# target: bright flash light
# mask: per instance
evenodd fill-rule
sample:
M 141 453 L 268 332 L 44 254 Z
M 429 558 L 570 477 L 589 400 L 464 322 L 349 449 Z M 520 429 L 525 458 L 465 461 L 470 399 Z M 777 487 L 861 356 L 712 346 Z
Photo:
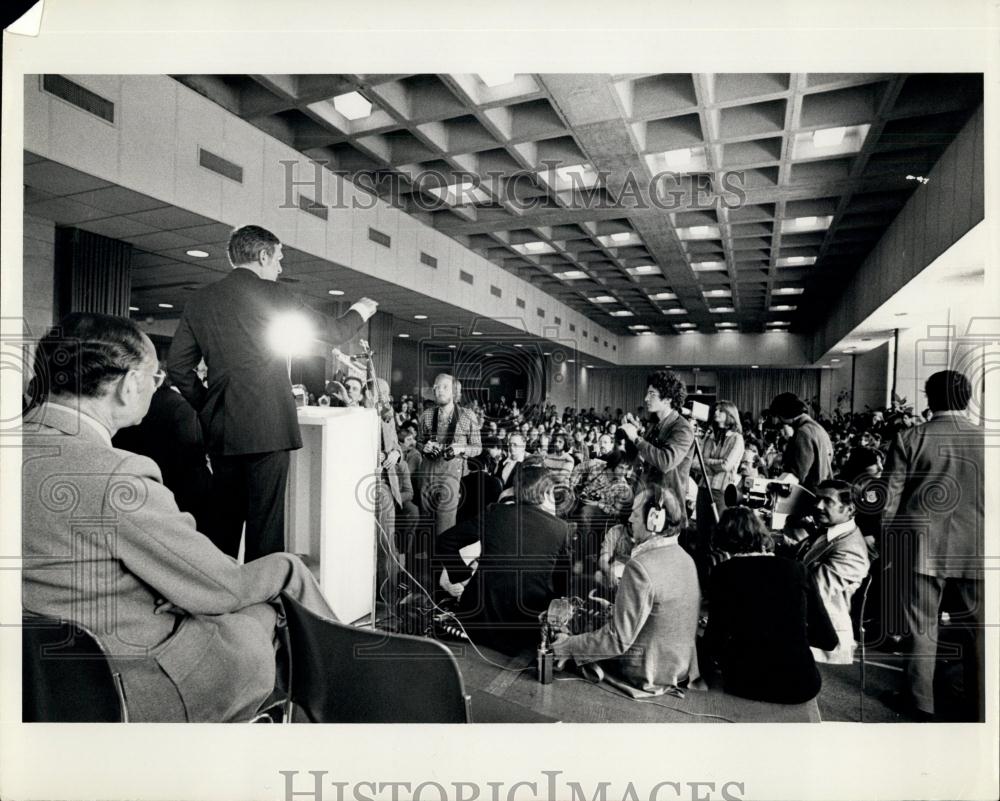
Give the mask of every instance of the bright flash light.
M 291 357 L 302 355 L 307 352 L 316 335 L 310 322 L 302 313 L 292 312 L 275 317 L 268 330 L 268 341 L 271 348 L 282 356 Z

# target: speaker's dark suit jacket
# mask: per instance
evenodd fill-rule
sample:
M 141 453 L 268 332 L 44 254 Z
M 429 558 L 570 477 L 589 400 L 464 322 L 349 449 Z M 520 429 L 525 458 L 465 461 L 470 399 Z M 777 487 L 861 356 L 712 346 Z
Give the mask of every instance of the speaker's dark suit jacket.
M 315 328 L 316 338 L 334 344 L 344 342 L 360 330 L 365 321 L 355 310 L 334 321 L 318 313 L 279 283 L 265 280 L 246 268 L 235 268 L 226 277 L 194 294 L 186 305 L 171 346 L 168 359 L 170 378 L 200 415 L 210 454 L 236 455 L 298 449 L 302 445 L 294 399 L 290 387 L 285 356 L 275 350 L 270 339 L 274 321 L 285 313 L 297 312 L 305 316 Z M 208 367 L 208 389 L 204 388 L 193 371 L 203 356 Z

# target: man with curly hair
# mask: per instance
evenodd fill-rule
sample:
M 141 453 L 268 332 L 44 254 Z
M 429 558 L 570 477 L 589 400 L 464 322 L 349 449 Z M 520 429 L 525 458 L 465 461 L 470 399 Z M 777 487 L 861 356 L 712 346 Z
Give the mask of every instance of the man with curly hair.
M 685 498 L 693 454 L 694 432 L 692 425 L 683 417 L 680 411 L 686 398 L 686 386 L 671 370 L 662 369 L 648 375 L 645 408 L 653 418 L 644 433 L 640 433 L 640 423 L 631 413 L 627 414 L 620 427 L 644 464 L 643 477 L 646 483 L 672 492 L 676 498 Z

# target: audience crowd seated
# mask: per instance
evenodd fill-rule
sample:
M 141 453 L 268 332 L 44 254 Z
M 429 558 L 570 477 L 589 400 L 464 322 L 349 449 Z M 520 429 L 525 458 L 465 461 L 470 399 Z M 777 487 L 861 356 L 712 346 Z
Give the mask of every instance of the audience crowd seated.
M 614 603 L 605 624 L 551 644 L 558 665 L 600 666 L 609 681 L 634 696 L 702 687 L 698 657 L 700 622 L 704 664 L 727 693 L 762 701 L 797 705 L 816 697 L 822 684 L 817 662 L 851 663 L 856 642 L 857 590 L 875 563 L 872 580 L 901 609 L 904 601 L 888 572 L 883 524 L 885 452 L 894 447 L 889 479 L 906 504 L 902 465 L 913 463 L 918 426 L 950 424 L 954 405 L 935 399 L 931 414 L 916 417 L 902 404 L 858 414 L 828 413 L 785 392 L 757 416 L 725 400 L 715 403 L 710 425 L 693 424 L 684 412 L 685 386 L 669 369 L 649 375 L 644 405 L 633 412 L 462 398 L 461 383 L 446 373 L 435 378 L 432 401 L 405 395 L 393 401 L 387 384 L 340 372 L 327 382 L 317 403 L 326 406 L 369 406 L 382 419 L 376 515 L 381 529 L 378 573 L 381 625 L 399 626 L 398 608 L 419 595 L 453 615 L 459 635 L 510 654 L 533 650 L 539 645 L 540 617 L 554 598 L 591 595 Z M 129 322 L 99 315 L 75 315 L 63 328 L 95 343 L 93 378 L 79 394 L 36 380 L 34 400 L 25 415 L 25 449 L 43 448 L 51 437 L 67 442 L 51 467 L 87 465 L 130 481 L 147 503 L 124 514 L 116 551 L 99 555 L 128 590 L 122 624 L 153 660 L 130 662 L 124 674 L 142 720 L 246 719 L 276 685 L 273 601 L 282 590 L 292 591 L 323 615 L 333 617 L 312 577 L 296 557 L 281 552 L 240 566 L 202 534 L 210 527 L 210 472 L 197 418 L 178 393 L 165 386 L 150 342 Z M 804 485 L 816 498 L 811 514 L 772 534 L 752 509 L 726 506 L 726 487 L 757 476 Z M 47 506 L 25 529 L 25 552 L 56 566 L 66 521 Z M 75 588 L 52 589 L 33 568 L 26 570 L 24 608 L 56 615 L 78 611 L 64 606 Z M 169 678 L 195 660 L 211 657 L 219 668 L 166 686 L 148 670 L 153 663 Z M 25 467 L 25 492 L 38 495 L 51 471 L 40 461 Z M 909 685 L 924 710 L 930 703 L 926 670 Z M 83 605 L 84 617 L 97 619 L 106 600 L 98 592 Z M 37 375 L 45 377 L 54 342 L 42 341 Z M 102 498 L 114 488 L 103 488 L 87 486 L 86 498 Z M 74 428 L 65 416 L 75 409 L 82 424 Z M 876 605 L 875 616 L 896 614 Z

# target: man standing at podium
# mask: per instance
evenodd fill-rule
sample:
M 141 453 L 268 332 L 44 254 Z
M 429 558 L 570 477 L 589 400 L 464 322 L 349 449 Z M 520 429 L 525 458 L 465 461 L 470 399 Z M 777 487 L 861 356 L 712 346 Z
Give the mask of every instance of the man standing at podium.
M 251 224 L 232 231 L 227 251 L 233 270 L 225 278 L 197 292 L 186 305 L 168 354 L 169 377 L 198 413 L 204 430 L 213 473 L 214 521 L 207 533 L 220 550 L 234 557 L 238 554 L 242 529 L 246 523 L 245 561 L 284 550 L 284 504 L 290 452 L 303 446 L 288 374 L 286 356 L 274 349 L 270 339 L 291 313 L 305 317 L 315 328 L 317 338 L 337 345 L 355 335 L 376 310 L 377 302 L 365 298 L 355 303 L 345 315 L 334 321 L 320 314 L 276 282 L 281 273 L 282 244 L 271 231 Z M 203 357 L 208 369 L 208 388 L 199 383 L 194 368 Z

